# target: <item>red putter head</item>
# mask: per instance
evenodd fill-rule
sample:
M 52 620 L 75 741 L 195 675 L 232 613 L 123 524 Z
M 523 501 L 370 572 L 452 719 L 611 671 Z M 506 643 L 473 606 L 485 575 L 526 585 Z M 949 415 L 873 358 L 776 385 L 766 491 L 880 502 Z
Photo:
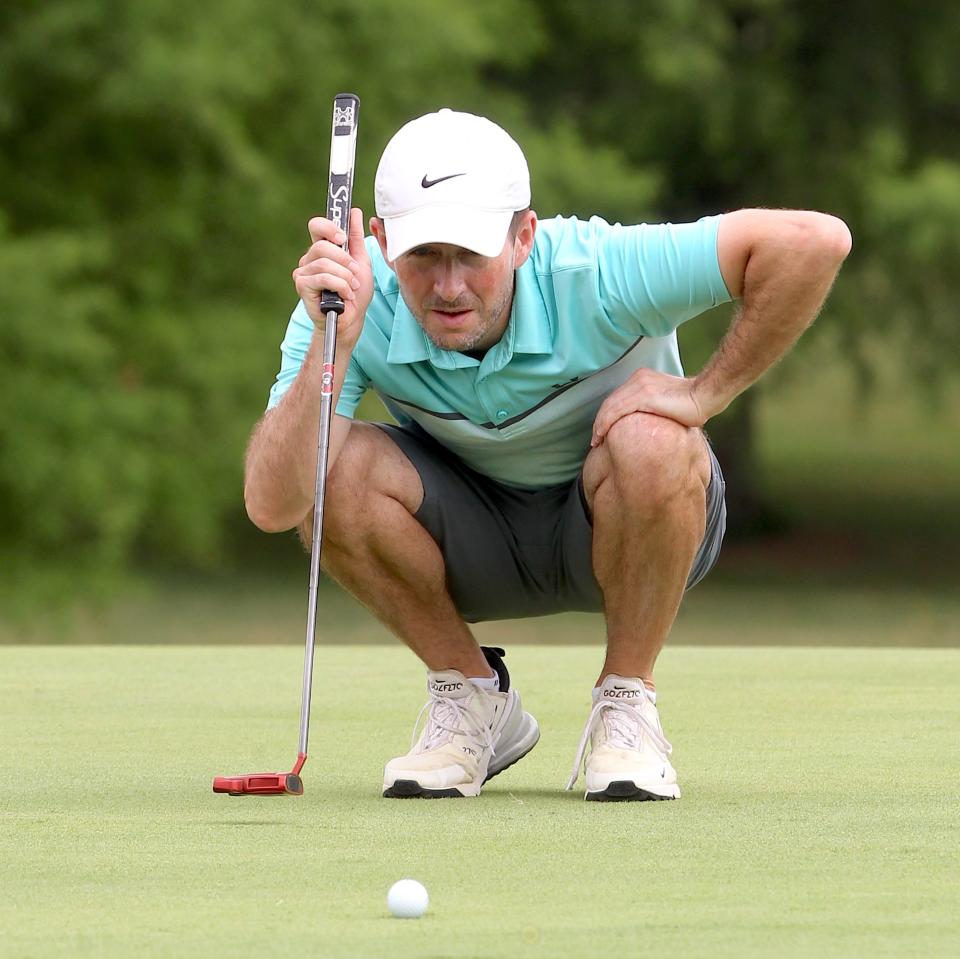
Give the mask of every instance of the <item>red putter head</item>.
M 216 777 L 213 781 L 213 791 L 217 793 L 226 793 L 232 796 L 255 795 L 302 795 L 304 790 L 302 779 L 299 773 L 307 756 L 301 754 L 293 770 L 288 773 L 261 773 L 230 777 Z
M 213 792 L 226 793 L 233 796 L 250 795 L 282 795 L 286 794 L 303 795 L 303 784 L 300 777 L 291 773 L 260 773 L 234 777 L 216 777 L 213 782 Z

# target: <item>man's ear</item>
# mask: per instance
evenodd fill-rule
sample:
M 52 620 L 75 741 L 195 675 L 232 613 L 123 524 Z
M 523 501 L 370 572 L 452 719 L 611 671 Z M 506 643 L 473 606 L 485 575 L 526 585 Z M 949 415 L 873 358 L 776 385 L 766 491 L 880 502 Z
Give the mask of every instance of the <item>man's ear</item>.
M 383 220 L 377 217 L 371 217 L 369 225 L 371 232 L 376 238 L 380 247 L 382 254 L 384 260 L 392 271 L 395 265 L 387 258 L 387 245 L 385 227 Z
M 518 229 L 514 240 L 515 268 L 519 268 L 528 258 L 533 248 L 534 240 L 537 224 L 537 217 L 535 211 L 529 210 L 525 212 L 524 217 Z

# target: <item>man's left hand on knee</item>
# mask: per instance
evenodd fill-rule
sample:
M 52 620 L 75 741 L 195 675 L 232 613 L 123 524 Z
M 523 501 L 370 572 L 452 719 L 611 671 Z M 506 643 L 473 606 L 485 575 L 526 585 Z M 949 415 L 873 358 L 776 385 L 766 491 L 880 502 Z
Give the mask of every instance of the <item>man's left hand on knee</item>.
M 623 384 L 611 392 L 603 402 L 595 419 L 591 441 L 591 446 L 595 447 L 602 443 L 613 424 L 626 415 L 637 412 L 644 412 L 668 418 L 687 427 L 702 427 L 712 413 L 703 409 L 694 391 L 695 379 L 671 375 L 649 369 L 642 369 L 637 371 Z

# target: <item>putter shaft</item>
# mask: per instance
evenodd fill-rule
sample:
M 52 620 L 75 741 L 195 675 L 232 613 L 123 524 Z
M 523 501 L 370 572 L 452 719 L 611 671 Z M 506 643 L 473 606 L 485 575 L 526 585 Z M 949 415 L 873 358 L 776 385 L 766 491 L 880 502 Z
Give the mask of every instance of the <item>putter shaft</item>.
M 303 685 L 301 707 L 299 753 L 305 759 L 307 755 L 317 614 L 317 601 L 329 443 L 332 414 L 333 384 L 338 311 L 330 310 L 326 315 L 321 396 L 320 421 L 319 425 L 314 517 L 312 533 L 308 609 L 306 632 Z

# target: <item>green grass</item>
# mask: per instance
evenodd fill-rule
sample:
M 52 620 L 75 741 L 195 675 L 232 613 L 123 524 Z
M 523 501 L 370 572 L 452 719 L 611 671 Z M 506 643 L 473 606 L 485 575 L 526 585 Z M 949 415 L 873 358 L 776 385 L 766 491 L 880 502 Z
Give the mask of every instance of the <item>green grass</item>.
M 724 563 L 685 598 L 668 645 L 902 646 L 943 648 L 960 646 L 960 588 L 956 584 L 878 583 L 852 581 L 826 563 L 818 580 L 806 565 L 792 582 L 786 565 L 779 576 L 765 565 L 761 546 L 741 547 L 731 571 Z M 280 574 L 155 580 L 148 589 L 119 598 L 106 606 L 76 610 L 65 619 L 37 619 L 27 625 L 0 622 L 0 644 L 142 644 L 146 645 L 247 644 L 303 644 L 307 603 L 307 571 L 305 562 Z M 473 628 L 480 640 L 493 644 L 603 644 L 604 624 L 601 615 L 566 614 L 549 617 L 480 624 Z M 397 640 L 364 609 L 334 584 L 323 582 L 319 596 L 319 642 L 396 645 Z
M 318 652 L 311 758 L 305 769 L 306 795 L 298 799 L 235 799 L 211 794 L 212 775 L 288 767 L 295 753 L 301 651 L 293 647 L 8 647 L 0 649 L 0 855 L 4 864 L 4 894 L 0 901 L 0 957 L 258 956 L 581 957 L 598 954 L 745 957 L 955 956 L 960 942 L 960 897 L 957 893 L 960 651 L 671 647 L 662 656 L 658 674 L 663 717 L 685 795 L 678 803 L 599 805 L 562 792 L 601 652 L 591 647 L 511 647 L 507 660 L 527 706 L 540 720 L 544 737 L 536 750 L 472 801 L 392 802 L 378 797 L 382 762 L 404 748 L 423 695 L 423 674 L 411 655 L 396 647 L 322 647 Z M 431 893 L 431 909 L 420 921 L 391 920 L 384 909 L 388 885 L 404 875 L 420 879 Z

